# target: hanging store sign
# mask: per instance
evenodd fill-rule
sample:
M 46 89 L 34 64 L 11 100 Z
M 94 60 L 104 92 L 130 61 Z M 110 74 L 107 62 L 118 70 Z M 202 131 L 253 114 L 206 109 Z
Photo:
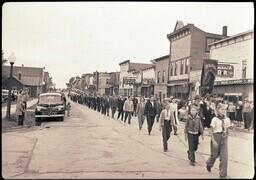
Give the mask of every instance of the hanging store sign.
M 133 78 L 123 78 L 123 84 L 135 84 L 135 80 L 137 79 Z

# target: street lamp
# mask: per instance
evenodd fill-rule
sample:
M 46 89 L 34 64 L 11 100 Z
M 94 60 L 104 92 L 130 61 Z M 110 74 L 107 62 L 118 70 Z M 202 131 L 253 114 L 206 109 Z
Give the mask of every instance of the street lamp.
M 16 59 L 15 55 L 13 54 L 15 53 L 11 53 L 11 54 L 8 59 L 10 64 L 11 64 L 10 73 L 10 77 L 8 85 L 8 91 L 9 89 L 8 93 L 7 108 L 7 115 L 6 113 L 7 120 L 10 120 L 10 116 L 11 104 L 11 87 L 12 89 L 11 84 L 11 82 L 13 74 L 13 64 L 15 63 Z

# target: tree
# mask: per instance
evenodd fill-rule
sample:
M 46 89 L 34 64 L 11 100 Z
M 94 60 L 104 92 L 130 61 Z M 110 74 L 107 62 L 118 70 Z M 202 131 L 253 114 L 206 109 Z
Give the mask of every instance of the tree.
M 2 50 L 2 67 L 8 60 L 4 58 L 4 52 Z

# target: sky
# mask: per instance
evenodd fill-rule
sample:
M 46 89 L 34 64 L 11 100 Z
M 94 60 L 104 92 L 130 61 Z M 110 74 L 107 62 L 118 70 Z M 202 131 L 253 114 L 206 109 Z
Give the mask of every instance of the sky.
M 254 10 L 253 3 L 235 3 L 227 2 L 223 3 L 183 2 L 79 2 L 9 2 L 2 5 L 2 50 L 6 59 L 13 51 L 16 57 L 16 66 L 42 67 L 49 72 L 57 88 L 66 88 L 66 84 L 71 77 L 96 71 L 105 72 L 120 71 L 119 63 L 129 59 L 131 62 L 150 63 L 150 60 L 169 54 L 170 43 L 166 35 L 173 32 L 177 20 L 183 21 L 185 25 L 189 23 L 193 24 L 204 31 L 212 33 L 221 34 L 223 26 L 228 26 L 228 35 L 231 36 L 254 28 Z

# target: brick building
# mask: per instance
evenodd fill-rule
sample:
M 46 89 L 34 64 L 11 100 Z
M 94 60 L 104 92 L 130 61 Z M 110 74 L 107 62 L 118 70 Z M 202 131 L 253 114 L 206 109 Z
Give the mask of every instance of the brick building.
M 155 76 L 155 66 L 153 63 L 151 66 L 146 68 L 142 69 L 142 75 L 141 92 L 141 96 L 143 96 L 147 98 L 151 97 L 149 96 L 154 96 L 154 87 L 156 79 Z
M 161 100 L 167 97 L 167 90 L 168 78 L 169 68 L 169 64 L 170 58 L 169 60 L 169 55 L 165 55 L 167 56 L 164 56 L 154 59 L 155 63 L 155 78 L 154 93 L 156 97 L 161 99 Z
M 136 77 L 134 73 L 142 69 L 153 66 L 151 65 L 153 64 L 137 63 L 131 63 L 130 60 L 127 60 L 120 63 L 119 62 L 120 68 L 120 76 L 119 91 L 119 95 L 128 96 L 134 96 L 136 93 L 137 89 L 134 84 L 135 84 Z
M 177 21 L 173 32 L 167 35 L 170 42 L 170 59 L 168 87 L 167 92 L 168 96 L 172 95 L 178 98 L 184 99 L 191 98 L 195 95 L 195 86 L 198 81 L 200 82 L 203 59 L 209 59 L 210 52 L 209 49 L 208 44 L 215 41 L 223 39 L 226 35 L 225 27 L 222 35 L 205 32 L 192 24 L 188 24 L 184 26 L 183 21 Z

